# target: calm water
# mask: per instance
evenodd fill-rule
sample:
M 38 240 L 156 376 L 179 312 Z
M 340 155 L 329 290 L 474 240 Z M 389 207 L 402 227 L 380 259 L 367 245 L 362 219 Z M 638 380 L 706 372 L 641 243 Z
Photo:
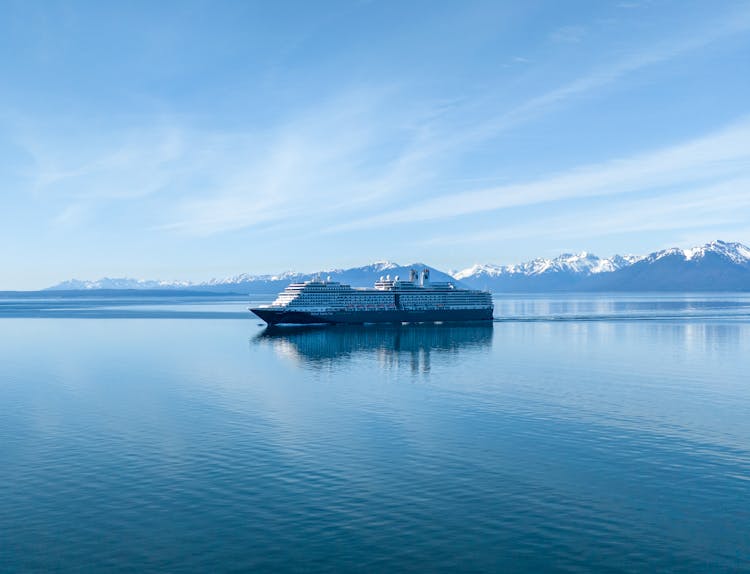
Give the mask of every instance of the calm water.
M 248 302 L 226 299 L 34 299 L 0 296 L 0 571 L 199 572 L 459 571 L 492 572 L 737 572 L 750 570 L 750 296 L 608 296 L 498 297 L 496 311 L 502 319 L 490 325 L 420 326 L 265 330 L 243 311 Z

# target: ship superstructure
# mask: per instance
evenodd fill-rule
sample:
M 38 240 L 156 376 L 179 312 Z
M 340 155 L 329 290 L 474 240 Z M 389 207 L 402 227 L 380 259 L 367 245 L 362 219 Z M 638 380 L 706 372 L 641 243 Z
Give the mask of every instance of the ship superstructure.
M 318 279 L 292 284 L 282 291 L 271 305 L 250 310 L 271 325 L 275 324 L 421 322 L 492 320 L 493 307 L 491 296 L 488 292 L 460 288 L 451 282 L 430 282 L 429 269 L 425 268 L 419 273 L 413 268 L 408 281 L 397 277 L 385 276 L 376 281 L 373 288 L 354 288 L 336 281 Z

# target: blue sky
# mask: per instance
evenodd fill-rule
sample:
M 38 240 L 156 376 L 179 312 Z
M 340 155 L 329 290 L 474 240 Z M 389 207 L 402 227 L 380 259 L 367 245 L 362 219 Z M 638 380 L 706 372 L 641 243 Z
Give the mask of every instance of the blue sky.
M 225 275 L 354 266 L 376 260 L 423 261 L 448 270 L 480 262 L 509 263 L 583 249 L 605 256 L 701 243 L 719 238 L 750 243 L 750 2 L 623 1 L 605 2 L 84 2 L 0 2 L 0 289 L 39 289 L 64 279 L 109 276 L 199 280 Z

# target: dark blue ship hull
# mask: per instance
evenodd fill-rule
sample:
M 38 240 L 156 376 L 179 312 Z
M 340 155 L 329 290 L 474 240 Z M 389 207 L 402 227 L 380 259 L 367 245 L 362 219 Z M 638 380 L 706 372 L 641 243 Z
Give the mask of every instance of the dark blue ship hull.
M 439 309 L 429 310 L 355 311 L 339 311 L 327 313 L 314 313 L 279 309 L 261 308 L 249 309 L 269 325 L 290 324 L 345 324 L 423 322 L 455 322 L 478 321 L 492 321 L 492 308 L 478 309 L 452 310 Z

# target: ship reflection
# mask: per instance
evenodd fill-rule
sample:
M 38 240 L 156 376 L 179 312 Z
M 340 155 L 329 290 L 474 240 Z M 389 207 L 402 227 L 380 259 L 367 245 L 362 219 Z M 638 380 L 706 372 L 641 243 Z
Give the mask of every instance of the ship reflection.
M 320 368 L 361 357 L 374 357 L 382 367 L 407 368 L 414 372 L 429 372 L 434 356 L 444 356 L 448 358 L 460 352 L 472 350 L 488 350 L 491 345 L 493 330 L 492 323 L 457 323 L 448 325 L 427 324 L 311 327 L 268 327 L 253 339 L 256 344 L 270 344 L 277 354 L 315 368 Z

